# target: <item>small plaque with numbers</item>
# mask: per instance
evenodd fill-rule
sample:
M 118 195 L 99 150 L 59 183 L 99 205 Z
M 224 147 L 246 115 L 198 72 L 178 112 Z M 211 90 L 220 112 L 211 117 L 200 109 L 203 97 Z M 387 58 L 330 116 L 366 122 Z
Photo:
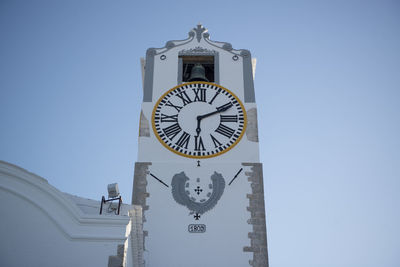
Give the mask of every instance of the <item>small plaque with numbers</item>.
M 206 232 L 206 225 L 202 224 L 190 224 L 189 223 L 188 228 L 189 233 L 202 233 Z

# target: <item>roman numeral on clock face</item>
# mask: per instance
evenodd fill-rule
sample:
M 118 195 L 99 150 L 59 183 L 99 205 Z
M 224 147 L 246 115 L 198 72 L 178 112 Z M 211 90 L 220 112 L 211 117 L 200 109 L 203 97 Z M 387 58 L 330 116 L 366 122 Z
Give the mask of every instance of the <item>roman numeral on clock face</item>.
M 220 93 L 221 90 L 219 89 L 215 94 L 212 99 L 207 103 L 212 104 L 215 99 Z
M 195 136 L 195 149 L 193 150 L 198 151 L 205 151 L 205 149 L 201 136 Z
M 161 114 L 161 122 L 178 122 L 178 114 L 172 115 Z
M 177 93 L 176 96 L 180 98 L 182 101 L 184 106 L 186 106 L 188 104 L 192 102 L 192 101 L 187 94 L 186 91 L 182 91 L 184 92 Z
M 176 143 L 176 145 L 180 146 L 181 147 L 185 147 L 183 148 L 187 149 L 190 138 L 190 134 L 189 134 L 185 132 L 184 131 Z
M 175 108 L 178 112 L 184 107 L 176 105 L 172 104 L 169 100 L 165 103 L 165 106 L 169 106 Z
M 173 124 L 163 129 L 164 134 L 171 140 L 181 131 L 181 128 L 178 123 Z
M 193 88 L 193 93 L 194 91 L 195 95 L 194 101 L 206 102 L 206 89 L 198 88 Z
M 235 131 L 236 130 L 232 129 L 229 127 L 221 123 L 220 124 L 216 130 L 214 131 L 229 138 L 231 138 Z
M 220 122 L 238 122 L 238 116 L 236 115 L 220 115 Z
M 216 148 L 222 145 L 222 143 L 217 140 L 214 136 L 210 134 L 210 136 L 214 144 L 215 148 Z

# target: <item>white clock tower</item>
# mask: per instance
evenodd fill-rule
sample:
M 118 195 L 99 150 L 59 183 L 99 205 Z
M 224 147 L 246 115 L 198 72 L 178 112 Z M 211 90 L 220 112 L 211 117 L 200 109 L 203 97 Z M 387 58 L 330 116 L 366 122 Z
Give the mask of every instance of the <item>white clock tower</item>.
M 140 119 L 138 160 L 135 167 L 132 203 L 143 207 L 144 252 L 145 266 L 161 267 L 196 266 L 202 267 L 219 266 L 268 266 L 266 230 L 262 165 L 259 161 L 259 150 L 256 106 L 253 79 L 252 59 L 249 50 L 234 50 L 230 43 L 211 41 L 205 27 L 199 25 L 188 33 L 189 39 L 168 41 L 164 48 L 151 48 L 147 50 L 144 71 L 143 103 Z

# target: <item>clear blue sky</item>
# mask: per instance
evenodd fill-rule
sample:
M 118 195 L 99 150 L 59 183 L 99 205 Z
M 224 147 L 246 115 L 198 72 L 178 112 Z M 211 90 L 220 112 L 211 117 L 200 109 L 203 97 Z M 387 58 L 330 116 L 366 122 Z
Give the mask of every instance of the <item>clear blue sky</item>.
M 1 0 L 0 8 L 0 159 L 20 166 L 43 177 L 61 191 L 99 200 L 105 194 L 107 183 L 118 182 L 125 202 L 130 202 L 134 162 L 137 156 L 138 121 L 142 96 L 139 58 L 144 56 L 148 47 L 163 47 L 167 40 L 186 39 L 188 31 L 200 21 L 208 29 L 213 40 L 231 42 L 234 48 L 248 48 L 258 60 L 255 82 L 259 116 L 261 159 L 264 165 L 270 267 L 400 267 L 400 1 L 369 1 L 192 1 L 21 1 Z

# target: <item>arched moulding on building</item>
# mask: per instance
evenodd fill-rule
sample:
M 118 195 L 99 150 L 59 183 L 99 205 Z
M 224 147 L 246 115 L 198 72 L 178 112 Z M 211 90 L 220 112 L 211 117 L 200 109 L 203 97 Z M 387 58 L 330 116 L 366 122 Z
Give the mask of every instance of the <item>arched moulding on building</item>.
M 0 242 L 2 249 L 3 255 L 0 259 L 0 266 L 40 266 L 44 267 L 59 266 L 106 266 L 110 267 L 123 266 L 143 266 L 142 253 L 142 214 L 141 207 L 123 204 L 120 215 L 110 212 L 99 215 L 100 201 L 92 200 L 64 193 L 49 184 L 47 180 L 10 163 L 0 161 L 0 213 L 3 217 L 0 221 L 0 234 L 2 238 Z M 79 255 L 79 257 L 71 257 L 71 255 Z
M 122 242 L 126 241 L 126 227 L 130 220 L 130 216 L 105 216 L 99 215 L 97 207 L 100 207 L 100 201 L 89 200 L 64 193 L 51 186 L 45 179 L 16 166 L 0 160 L 0 191 L 4 192 L 2 201 L 3 205 L 3 209 L 15 211 L 12 213 L 18 215 L 18 210 L 14 210 L 18 202 L 24 203 L 37 211 L 53 223 L 65 237 L 71 240 L 96 240 L 100 241 L 111 240 Z M 25 218 L 22 213 L 20 219 L 28 220 L 31 218 Z M 12 220 L 18 220 L 18 218 L 12 218 Z M 96 225 L 95 229 L 92 225 Z M 6 195 L 10 197 L 4 197 Z

